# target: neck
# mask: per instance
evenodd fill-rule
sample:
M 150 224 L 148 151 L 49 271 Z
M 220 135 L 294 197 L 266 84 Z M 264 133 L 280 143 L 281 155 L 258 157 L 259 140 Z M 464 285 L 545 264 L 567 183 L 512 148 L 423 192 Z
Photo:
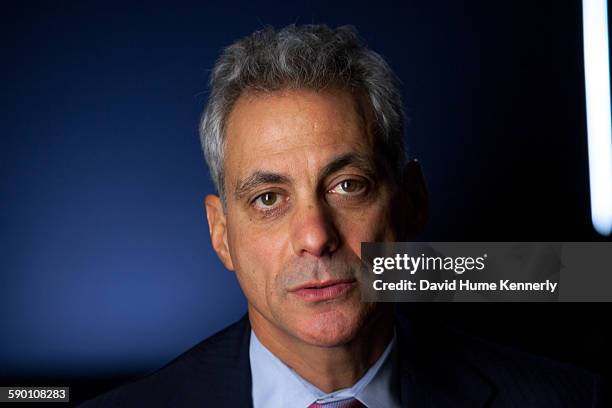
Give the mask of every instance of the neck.
M 369 319 L 356 336 L 349 342 L 330 347 L 323 347 L 309 344 L 298 338 L 287 333 L 271 323 L 249 305 L 249 316 L 252 328 L 260 342 L 271 352 L 285 364 L 294 370 L 303 378 L 324 392 L 328 393 L 353 386 L 380 357 L 393 336 L 393 315 L 392 308 L 385 304 L 380 304 L 376 312 L 371 315 Z

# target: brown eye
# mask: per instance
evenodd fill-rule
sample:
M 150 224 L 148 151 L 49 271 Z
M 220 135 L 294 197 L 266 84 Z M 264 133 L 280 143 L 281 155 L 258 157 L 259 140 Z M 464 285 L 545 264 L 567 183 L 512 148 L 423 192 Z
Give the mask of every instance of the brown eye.
M 365 188 L 365 184 L 363 182 L 353 179 L 349 179 L 341 181 L 329 192 L 339 194 L 352 194 L 361 192 Z
M 264 207 L 270 207 L 274 205 L 278 200 L 278 194 L 273 192 L 266 192 L 258 197 L 255 201 L 259 206 Z
M 357 183 L 352 180 L 346 180 L 340 183 L 341 189 L 345 192 L 349 193 L 357 191 L 359 187 L 358 183 Z

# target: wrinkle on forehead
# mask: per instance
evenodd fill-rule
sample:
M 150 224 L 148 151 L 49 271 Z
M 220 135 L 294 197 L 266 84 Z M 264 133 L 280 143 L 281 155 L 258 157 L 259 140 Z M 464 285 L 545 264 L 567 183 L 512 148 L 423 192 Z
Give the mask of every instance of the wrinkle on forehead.
M 333 90 L 320 91 L 292 90 L 264 94 L 248 94 L 240 97 L 230 115 L 227 128 L 226 163 L 227 181 L 245 176 L 242 172 L 252 171 L 263 165 L 287 169 L 304 166 L 306 171 L 316 173 L 316 168 L 331 156 L 349 150 L 368 151 L 372 149 L 366 122 L 355 96 L 347 91 Z

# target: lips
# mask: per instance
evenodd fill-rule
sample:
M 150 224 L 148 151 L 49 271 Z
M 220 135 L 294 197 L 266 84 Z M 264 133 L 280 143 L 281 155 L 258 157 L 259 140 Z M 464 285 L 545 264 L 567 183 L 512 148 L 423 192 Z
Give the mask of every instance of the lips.
M 339 298 L 350 291 L 356 284 L 356 280 L 353 279 L 349 280 L 333 280 L 309 282 L 289 291 L 289 292 L 305 301 L 312 302 L 317 302 L 336 299 Z

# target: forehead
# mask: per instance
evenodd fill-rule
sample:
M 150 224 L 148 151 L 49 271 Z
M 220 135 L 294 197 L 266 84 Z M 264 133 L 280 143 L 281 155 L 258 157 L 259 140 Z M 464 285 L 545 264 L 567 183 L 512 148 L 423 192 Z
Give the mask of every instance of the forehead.
M 268 93 L 248 93 L 241 96 L 236 102 L 228 118 L 226 130 L 225 166 L 226 180 L 229 184 L 253 171 L 262 170 L 289 172 L 303 164 L 310 168 L 324 165 L 326 161 L 337 155 L 353 152 L 366 156 L 372 156 L 373 142 L 368 131 L 369 115 L 361 100 L 348 91 L 334 89 L 321 91 L 305 90 L 287 90 Z

